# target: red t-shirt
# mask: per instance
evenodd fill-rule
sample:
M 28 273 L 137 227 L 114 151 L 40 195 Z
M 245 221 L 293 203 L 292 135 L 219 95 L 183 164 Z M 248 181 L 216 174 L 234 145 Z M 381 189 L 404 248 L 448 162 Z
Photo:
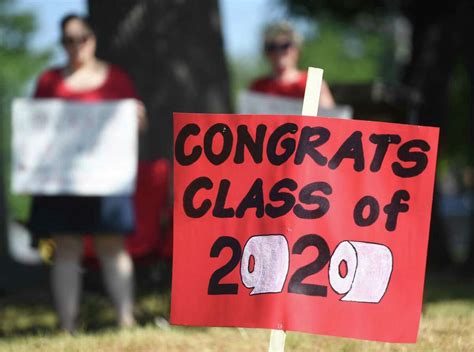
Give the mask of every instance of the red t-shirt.
M 54 68 L 46 71 L 39 77 L 34 97 L 37 98 L 58 98 L 70 100 L 93 101 L 112 100 L 130 98 L 138 98 L 136 91 L 130 78 L 122 69 L 114 65 L 110 65 L 105 81 L 98 87 L 90 90 L 78 91 L 71 90 L 67 85 L 62 74 L 62 68 Z
M 305 91 L 307 76 L 307 72 L 301 72 L 298 80 L 289 84 L 278 81 L 271 77 L 266 77 L 258 79 L 251 84 L 250 89 L 251 91 L 264 93 L 274 95 L 284 96 L 298 98 L 303 98 Z

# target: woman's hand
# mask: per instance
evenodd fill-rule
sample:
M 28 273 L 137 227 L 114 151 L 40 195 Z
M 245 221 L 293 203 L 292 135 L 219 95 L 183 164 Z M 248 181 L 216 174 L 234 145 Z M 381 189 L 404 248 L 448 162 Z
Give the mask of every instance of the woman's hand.
M 146 110 L 145 106 L 142 101 L 136 100 L 137 106 L 137 114 L 139 131 L 142 132 L 143 132 L 147 129 L 148 125 L 147 117 L 146 114 Z

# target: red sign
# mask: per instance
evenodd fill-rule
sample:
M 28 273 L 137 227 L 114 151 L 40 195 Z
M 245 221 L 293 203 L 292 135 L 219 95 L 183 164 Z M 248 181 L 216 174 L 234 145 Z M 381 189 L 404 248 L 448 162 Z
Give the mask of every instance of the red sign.
M 420 318 L 438 138 L 438 128 L 387 123 L 280 115 L 178 114 L 174 115 L 175 160 L 174 165 L 174 250 L 171 318 L 172 324 L 202 326 L 233 326 L 289 330 L 390 342 L 416 342 Z

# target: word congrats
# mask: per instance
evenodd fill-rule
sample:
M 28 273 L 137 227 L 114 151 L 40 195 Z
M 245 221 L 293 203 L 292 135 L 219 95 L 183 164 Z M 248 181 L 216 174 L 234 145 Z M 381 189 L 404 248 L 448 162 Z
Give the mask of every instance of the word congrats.
M 280 329 L 392 342 L 415 342 L 417 336 L 421 307 L 438 138 L 438 128 L 374 122 L 279 115 L 180 114 L 174 116 L 175 163 L 174 167 L 175 217 L 171 321 L 175 324 L 203 326 L 236 326 Z

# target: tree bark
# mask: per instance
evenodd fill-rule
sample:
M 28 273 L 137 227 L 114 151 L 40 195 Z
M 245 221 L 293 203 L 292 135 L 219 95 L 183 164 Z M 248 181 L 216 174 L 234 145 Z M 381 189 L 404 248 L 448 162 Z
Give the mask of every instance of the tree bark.
M 408 67 L 405 80 L 406 84 L 420 93 L 422 98 L 421 103 L 412 107 L 414 111 L 410 115 L 413 120 L 409 122 L 420 125 L 435 126 L 440 126 L 440 139 L 439 148 L 443 148 L 445 125 L 447 120 L 448 100 L 447 96 L 449 80 L 453 61 L 452 54 L 453 49 L 449 29 L 451 18 L 439 14 L 429 19 L 421 17 L 417 10 L 421 13 L 423 9 L 417 7 L 412 15 L 413 34 L 412 41 L 412 59 Z M 448 250 L 447 232 L 440 214 L 438 185 L 435 185 L 435 190 L 432 208 L 430 234 L 428 253 L 428 269 L 432 271 L 444 270 L 452 264 Z
M 149 127 L 141 145 L 141 157 L 146 159 L 171 158 L 173 145 L 172 120 L 172 112 L 216 112 L 225 113 L 230 111 L 229 84 L 220 26 L 220 20 L 217 0 L 194 1 L 190 0 L 126 0 L 122 1 L 108 0 L 88 0 L 91 21 L 95 29 L 98 40 L 98 56 L 123 68 L 130 74 L 147 109 Z
M 474 77 L 474 49 L 471 44 L 471 34 L 474 29 L 474 14 L 473 5 L 468 0 L 454 0 L 445 8 L 430 8 L 426 2 L 410 2 L 407 14 L 413 26 L 412 50 L 413 54 L 405 79 L 407 84 L 420 92 L 423 100 L 421 104 L 414 108 L 417 119 L 416 124 L 435 126 L 440 126 L 440 148 L 442 149 L 445 142 L 445 132 L 449 127 L 449 101 L 448 90 L 455 60 L 459 57 L 463 58 L 468 72 L 471 86 L 471 97 L 473 97 Z M 433 206 L 432 219 L 428 257 L 428 268 L 434 270 L 442 270 L 453 264 L 448 252 L 448 235 L 440 215 L 438 192 L 435 192 Z M 471 196 L 470 235 L 470 243 L 469 256 L 462 269 L 463 273 L 474 274 L 474 227 L 473 198 L 474 194 L 471 183 L 469 192 Z M 470 143 L 470 167 L 473 167 L 474 138 L 473 133 L 473 123 L 474 115 L 471 98 L 471 109 L 468 121 L 469 126 L 465 126 L 466 136 L 459 136 Z
M 462 274 L 474 276 L 474 174 L 474 86 L 474 47 L 472 44 L 472 34 L 474 30 L 474 3 L 467 1 L 463 1 L 459 7 L 457 13 L 457 22 L 458 34 L 457 38 L 461 54 L 464 59 L 470 83 L 470 97 L 468 126 L 465 127 L 468 134 L 469 152 L 468 166 L 471 173 L 471 177 L 466 188 L 470 198 L 470 212 L 469 225 L 470 237 L 468 257 L 461 269 Z

